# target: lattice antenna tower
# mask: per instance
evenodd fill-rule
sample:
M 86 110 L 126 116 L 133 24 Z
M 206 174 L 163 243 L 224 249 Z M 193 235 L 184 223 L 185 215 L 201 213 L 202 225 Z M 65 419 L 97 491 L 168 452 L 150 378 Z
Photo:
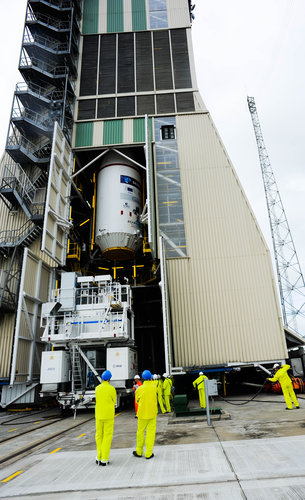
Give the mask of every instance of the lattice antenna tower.
M 272 168 L 264 142 L 256 107 L 255 101 L 253 97 L 247 97 L 248 105 L 251 116 L 257 144 L 260 163 L 267 205 L 276 265 L 277 274 L 280 296 L 284 326 L 288 327 L 305 337 L 305 331 L 302 327 L 303 333 L 298 332 L 297 323 L 297 317 L 304 328 L 305 324 L 305 284 L 295 247 L 285 212 Z

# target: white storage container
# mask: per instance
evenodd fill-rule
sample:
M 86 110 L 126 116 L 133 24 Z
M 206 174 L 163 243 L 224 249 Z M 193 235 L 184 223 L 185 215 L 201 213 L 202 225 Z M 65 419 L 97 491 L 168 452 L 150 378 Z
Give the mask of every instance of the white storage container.
M 68 352 L 64 351 L 47 351 L 42 352 L 41 367 L 40 384 L 47 384 L 69 382 L 70 362 L 70 357 Z
M 137 372 L 138 367 L 137 362 L 137 354 L 136 350 L 129 347 L 112 347 L 107 349 L 107 359 L 106 363 L 107 369 L 111 371 L 112 375 L 111 382 L 120 381 L 124 381 L 129 379 L 133 379 L 134 376 Z

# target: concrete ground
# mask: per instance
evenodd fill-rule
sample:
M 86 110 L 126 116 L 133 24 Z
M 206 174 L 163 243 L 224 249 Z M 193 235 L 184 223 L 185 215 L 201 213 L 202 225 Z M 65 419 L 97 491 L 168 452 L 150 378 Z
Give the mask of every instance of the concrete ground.
M 32 498 L 53 499 L 128 499 L 163 500 L 214 499 L 233 500 L 237 499 L 264 500 L 305 499 L 305 399 L 300 395 L 300 410 L 286 411 L 283 396 L 271 394 L 260 394 L 255 400 L 247 404 L 234 398 L 229 398 L 232 404 L 219 400 L 214 404 L 222 409 L 222 415 L 213 417 L 209 427 L 204 417 L 175 418 L 173 414 L 159 415 L 157 421 L 157 432 L 153 459 L 135 458 L 131 453 L 135 449 L 137 420 L 131 410 L 116 415 L 114 433 L 109 467 L 100 467 L 95 464 L 94 421 L 86 421 L 70 433 L 49 442 L 44 446 L 3 468 L 0 474 L 0 498 L 16 498 L 20 500 Z M 250 400 L 250 396 L 237 399 Z

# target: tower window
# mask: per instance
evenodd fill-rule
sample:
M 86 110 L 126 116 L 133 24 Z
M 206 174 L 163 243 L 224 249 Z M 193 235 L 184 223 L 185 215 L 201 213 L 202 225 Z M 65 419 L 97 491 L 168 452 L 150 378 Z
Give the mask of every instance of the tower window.
M 161 127 L 161 139 L 164 140 L 168 140 L 175 139 L 175 129 L 174 125 L 165 125 Z

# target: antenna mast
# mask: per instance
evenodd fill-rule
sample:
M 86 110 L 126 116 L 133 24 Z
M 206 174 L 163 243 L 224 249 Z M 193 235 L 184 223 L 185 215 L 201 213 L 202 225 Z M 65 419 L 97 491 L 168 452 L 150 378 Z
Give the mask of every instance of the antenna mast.
M 284 326 L 288 327 L 293 330 L 299 333 L 297 327 L 297 317 L 302 317 L 304 326 L 305 310 L 305 283 L 290 230 L 272 168 L 264 142 L 256 107 L 255 101 L 253 97 L 247 97 L 248 105 L 252 121 L 256 139 L 264 186 L 275 258 Z

